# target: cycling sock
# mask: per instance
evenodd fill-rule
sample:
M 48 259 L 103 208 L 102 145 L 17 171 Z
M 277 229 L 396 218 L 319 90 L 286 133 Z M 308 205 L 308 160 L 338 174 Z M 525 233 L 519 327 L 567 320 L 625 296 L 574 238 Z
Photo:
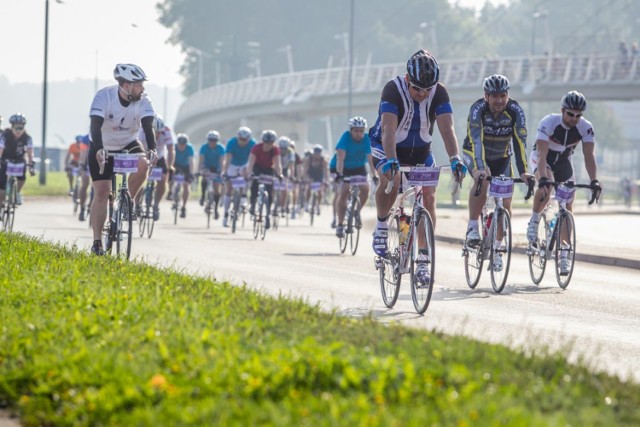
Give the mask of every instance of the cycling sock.
M 533 212 L 531 216 L 531 221 L 535 222 L 539 222 L 540 218 L 540 213 Z
M 469 220 L 468 227 L 470 229 L 478 229 L 478 220 Z
M 387 220 L 386 218 L 381 220 L 382 219 L 378 218 L 376 228 L 381 229 L 387 229 L 387 225 L 386 220 Z

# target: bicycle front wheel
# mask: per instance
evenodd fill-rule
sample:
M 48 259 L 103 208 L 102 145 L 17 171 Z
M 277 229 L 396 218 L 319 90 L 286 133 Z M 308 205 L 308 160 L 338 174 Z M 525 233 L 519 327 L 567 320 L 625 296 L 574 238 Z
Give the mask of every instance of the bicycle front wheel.
M 571 279 L 573 273 L 576 250 L 576 237 L 574 217 L 570 211 L 564 211 L 559 217 L 557 223 L 557 238 L 554 255 L 555 255 L 556 275 L 558 284 L 562 289 L 566 289 Z
M 314 219 L 316 208 L 316 206 L 318 203 L 317 193 L 314 192 L 312 196 L 312 201 L 311 206 L 309 211 L 310 219 L 310 224 L 312 227 L 314 223 Z
M 17 204 L 17 194 L 18 190 L 17 185 L 17 179 L 12 179 L 9 190 L 10 191 L 8 197 L 7 196 L 8 203 L 5 207 L 5 210 L 3 214 L 3 227 L 4 231 L 8 232 L 12 232 L 14 224 L 15 216 L 15 212 Z
M 435 251 L 433 222 L 429 214 L 426 210 L 421 210 L 419 215 L 417 224 L 415 224 L 415 233 L 411 253 L 411 267 L 410 271 L 412 300 L 415 308 L 419 314 L 423 314 L 427 309 L 432 295 L 435 271 Z M 426 275 L 418 271 L 418 263 L 425 265 L 420 267 L 426 269 Z
M 530 277 L 535 285 L 539 284 L 544 276 L 547 260 L 547 253 L 548 237 L 550 238 L 549 226 L 546 219 L 546 215 L 542 213 L 538 225 L 538 232 L 536 241 L 533 243 L 529 243 L 527 252 L 528 256 Z
M 259 235 L 262 235 L 263 222 L 262 219 L 262 203 L 258 202 L 255 209 L 255 214 L 253 218 L 253 227 L 254 239 L 257 239 Z
M 388 257 L 376 257 L 376 267 L 379 272 L 380 285 L 382 298 L 384 303 L 387 307 L 392 308 L 397 301 L 399 293 L 401 281 L 400 264 L 401 258 L 400 253 L 402 249 L 399 243 L 399 219 L 397 215 L 393 214 L 387 219 L 388 231 Z
M 352 206 L 352 214 L 348 224 L 347 223 L 348 230 L 352 231 L 347 235 L 349 236 L 351 253 L 353 255 L 355 255 L 357 251 L 359 241 L 360 227 L 357 223 L 357 219 L 360 211 L 360 203 L 359 199 L 356 199 Z
M 503 208 L 498 213 L 498 219 L 493 228 L 493 234 L 491 238 L 490 271 L 492 286 L 496 293 L 500 293 L 504 288 L 508 277 L 512 248 L 512 234 L 510 217 L 508 211 Z M 498 241 L 500 230 L 502 230 L 502 243 L 499 244 Z
M 132 239 L 132 211 L 133 207 L 131 198 L 128 193 L 123 191 L 120 195 L 120 198 L 116 214 L 116 233 L 115 237 L 116 247 L 116 252 L 117 256 L 127 260 L 129 260 L 131 251 Z

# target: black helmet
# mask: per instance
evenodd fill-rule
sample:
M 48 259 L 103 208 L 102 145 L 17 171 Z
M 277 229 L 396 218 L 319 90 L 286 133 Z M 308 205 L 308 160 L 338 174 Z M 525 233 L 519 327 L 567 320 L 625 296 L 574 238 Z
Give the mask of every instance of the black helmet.
M 261 140 L 264 142 L 275 142 L 277 139 L 277 133 L 273 130 L 269 129 L 262 131 Z
M 408 72 L 410 82 L 414 85 L 425 89 L 434 86 L 439 80 L 439 67 L 437 61 L 430 53 L 425 50 L 420 50 L 411 56 L 407 63 L 407 74 Z
M 25 125 L 27 122 L 26 116 L 25 116 L 21 113 L 16 113 L 11 116 L 9 120 L 10 124 L 14 125 L 15 124 L 20 124 Z
M 504 75 L 494 74 L 484 79 L 483 85 L 484 91 L 490 94 L 497 94 L 507 92 L 510 88 L 509 80 Z
M 564 109 L 582 111 L 586 110 L 587 104 L 586 99 L 583 94 L 577 91 L 571 91 L 564 95 L 561 102 L 561 107 Z

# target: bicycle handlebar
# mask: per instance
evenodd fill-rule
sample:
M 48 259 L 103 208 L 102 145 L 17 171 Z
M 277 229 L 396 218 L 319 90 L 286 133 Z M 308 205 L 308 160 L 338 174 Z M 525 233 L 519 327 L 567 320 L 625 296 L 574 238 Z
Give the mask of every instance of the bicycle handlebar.
M 535 180 L 533 177 L 525 181 L 520 178 L 508 178 L 514 181 L 512 182 L 519 183 L 523 183 L 527 184 L 528 188 L 527 194 L 524 199 L 529 200 L 532 196 L 534 194 Z M 484 180 L 489 182 L 496 177 L 488 176 L 482 176 L 482 179 L 479 179 L 476 188 L 474 195 L 479 196 L 482 186 Z M 501 178 L 497 177 L 499 179 Z
M 538 184 L 540 188 L 554 186 L 552 187 L 556 188 L 560 185 L 564 185 L 569 188 L 581 188 L 588 189 L 592 190 L 592 196 L 587 205 L 591 205 L 595 202 L 599 200 L 600 191 L 593 191 L 596 190 L 601 190 L 601 187 L 588 184 L 577 184 L 572 181 L 561 182 L 549 181 L 548 180 Z M 540 201 L 544 201 L 545 196 L 544 195 L 540 197 Z

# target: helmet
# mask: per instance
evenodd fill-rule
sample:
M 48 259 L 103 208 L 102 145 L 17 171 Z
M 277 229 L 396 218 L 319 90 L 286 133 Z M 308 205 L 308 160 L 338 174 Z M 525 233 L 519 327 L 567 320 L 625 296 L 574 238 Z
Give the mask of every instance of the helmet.
M 11 116 L 9 120 L 10 124 L 20 124 L 25 125 L 27 122 L 26 116 L 20 113 L 16 113 Z
M 484 79 L 483 85 L 484 91 L 490 94 L 496 94 L 503 93 L 507 92 L 510 88 L 509 80 L 504 75 L 494 74 Z
M 583 94 L 577 91 L 571 91 L 564 95 L 561 102 L 562 109 L 566 109 L 582 111 L 586 110 L 587 104 L 586 99 Z
M 114 77 L 117 81 L 121 79 L 130 82 L 137 82 L 146 81 L 147 79 L 146 75 L 142 69 L 138 66 L 134 64 L 116 64 L 114 71 Z
M 290 140 L 290 147 L 294 149 L 295 149 L 295 147 L 296 145 L 294 140 Z
M 315 144 L 313 147 L 313 152 L 316 153 L 322 153 L 323 149 L 323 146 L 319 144 Z
M 160 132 L 164 130 L 166 126 L 161 116 L 157 115 L 154 118 L 153 127 L 156 132 Z
M 407 72 L 411 83 L 421 88 L 429 88 L 436 84 L 439 80 L 439 67 L 437 61 L 430 53 L 425 50 L 420 50 L 411 56 L 407 63 Z
M 367 126 L 367 121 L 362 117 L 359 116 L 355 116 L 349 120 L 349 127 L 350 129 L 355 128 L 366 128 Z
M 237 137 L 243 139 L 247 139 L 251 138 L 252 134 L 252 132 L 250 128 L 246 126 L 242 126 L 238 129 L 237 133 Z
M 212 130 L 208 132 L 207 136 L 207 140 L 210 141 L 219 141 L 220 139 L 220 134 L 219 132 L 215 130 Z
M 84 139 L 84 135 L 80 134 L 79 134 L 75 136 L 75 141 L 78 142 L 82 142 Z
M 275 142 L 277 138 L 277 135 L 275 131 L 267 129 L 262 132 L 261 139 L 264 142 Z
M 189 137 L 188 135 L 184 133 L 181 133 L 177 135 L 177 143 L 180 144 L 185 144 L 189 143 Z
M 291 139 L 285 136 L 281 136 L 278 140 L 278 145 L 281 149 L 285 149 L 291 146 Z

